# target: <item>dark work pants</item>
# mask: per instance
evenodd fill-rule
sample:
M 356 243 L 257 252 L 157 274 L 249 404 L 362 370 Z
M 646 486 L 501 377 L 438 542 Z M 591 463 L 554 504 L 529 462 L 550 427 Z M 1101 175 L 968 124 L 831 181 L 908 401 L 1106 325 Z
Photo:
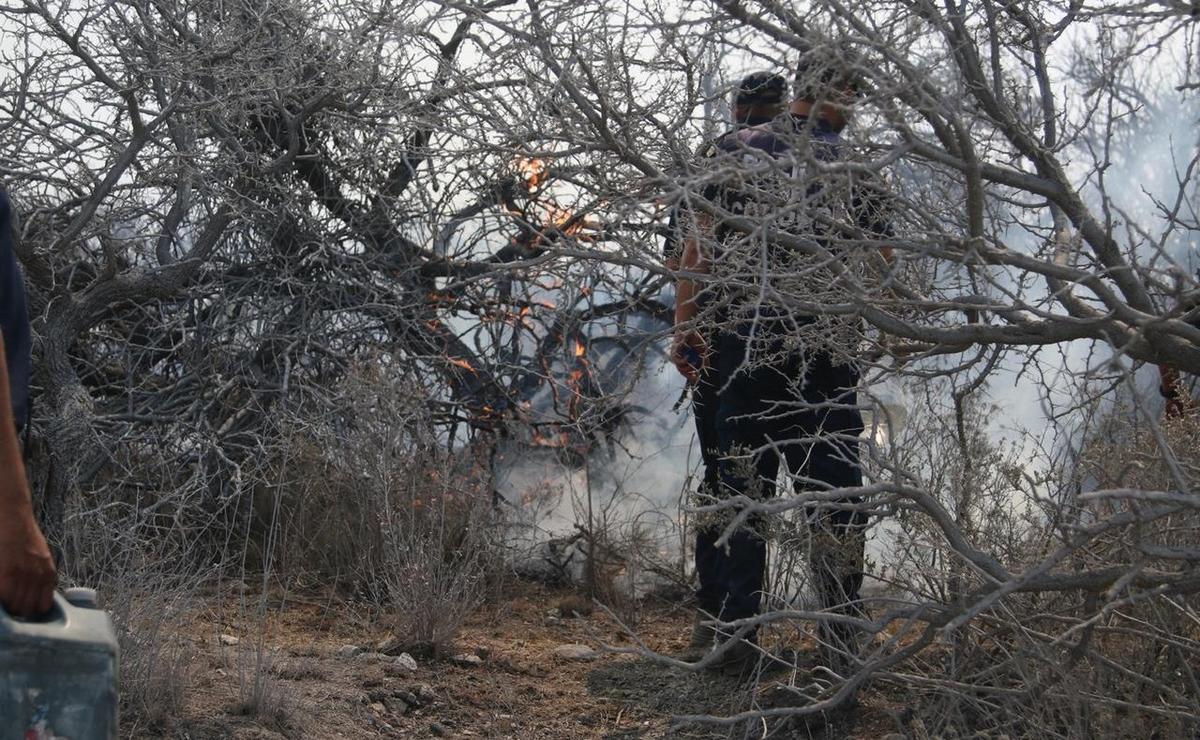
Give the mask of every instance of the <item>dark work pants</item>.
M 718 387 L 715 381 L 716 368 L 706 366 L 702 371 L 699 379 L 692 391 L 693 408 L 703 470 L 701 493 L 707 496 L 715 495 L 719 478 L 719 442 L 716 423 L 718 407 Z M 709 361 L 716 360 L 714 355 Z
M 704 368 L 696 385 L 692 391 L 693 408 L 703 470 L 699 503 L 709 504 L 719 495 L 720 467 L 719 437 L 717 430 L 718 394 L 716 358 L 715 352 L 709 355 L 709 364 Z M 709 528 L 698 529 L 695 563 L 698 582 L 697 599 L 702 608 L 711 614 L 718 613 L 713 605 L 720 603 L 722 596 L 718 583 L 717 561 L 713 556 L 715 551 L 713 544 L 720 533 Z
M 719 340 L 715 383 L 719 389 L 715 422 L 720 456 L 718 496 L 772 497 L 780 462 L 784 462 L 793 474 L 812 480 L 797 487 L 810 490 L 861 486 L 862 478 L 856 439 L 864 427 L 856 403 L 857 370 L 849 365 L 836 365 L 825 353 L 782 352 L 782 342 L 746 339 L 747 329 L 738 334 L 726 334 Z M 754 525 L 742 527 L 731 536 L 725 549 L 714 546 L 723 528 L 718 522 L 697 532 L 697 556 L 700 608 L 727 621 L 758 614 L 766 569 L 767 544 Z M 864 513 L 836 505 L 857 503 L 857 499 L 843 499 L 830 505 L 810 505 L 806 512 L 812 532 L 810 563 L 822 609 L 833 613 L 859 616 L 859 590 L 863 581 Z M 831 622 L 820 626 L 823 640 L 843 644 L 849 630 Z M 762 367 L 746 366 L 747 355 L 771 358 Z

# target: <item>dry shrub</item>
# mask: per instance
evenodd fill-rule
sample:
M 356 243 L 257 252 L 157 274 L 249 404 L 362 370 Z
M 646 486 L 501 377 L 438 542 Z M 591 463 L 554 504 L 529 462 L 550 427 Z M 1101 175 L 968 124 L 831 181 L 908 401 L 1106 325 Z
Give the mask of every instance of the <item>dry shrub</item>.
M 602 605 L 627 626 L 637 625 L 640 616 L 637 578 L 643 562 L 634 548 L 641 533 L 635 528 L 632 539 L 616 527 L 607 527 L 603 522 L 592 532 L 580 524 L 573 535 L 558 540 L 556 548 L 562 558 L 561 572 L 567 575 L 566 582 L 579 588 L 580 592 L 567 600 L 569 608 L 563 613 L 591 611 L 593 600 Z
M 120 648 L 120 697 L 122 732 L 129 737 L 142 737 L 145 730 L 167 727 L 183 707 L 196 655 L 194 646 L 185 632 L 190 620 L 189 612 L 195 604 L 199 578 L 159 572 L 155 573 L 128 574 L 117 582 L 110 581 L 101 601 L 112 617 Z
M 483 603 L 497 574 L 498 551 L 488 492 L 468 478 L 431 467 L 413 470 L 396 487 L 379 491 L 382 506 L 381 521 L 383 540 L 380 577 L 392 610 L 392 628 L 398 639 L 397 648 L 413 652 L 439 652 L 448 647 L 468 616 Z
M 401 649 L 436 652 L 446 648 L 467 617 L 484 602 L 500 573 L 500 527 L 492 504 L 490 478 L 469 450 L 450 449 L 435 431 L 423 388 L 380 380 L 366 370 L 342 385 L 336 406 L 315 414 L 310 406 L 286 419 L 280 443 L 273 454 L 278 475 L 257 492 L 255 507 L 261 525 L 254 527 L 263 561 L 270 560 L 277 571 L 295 576 L 304 572 L 323 581 L 334 581 L 389 608 Z
M 986 408 L 967 407 L 945 416 L 914 410 L 916 417 L 898 447 L 903 469 L 919 472 L 921 487 L 938 498 L 972 546 L 996 556 L 1010 573 L 1021 574 L 1065 548 L 1068 554 L 1049 572 L 1066 577 L 1091 572 L 1108 573 L 1100 587 L 1012 593 L 898 665 L 876 673 L 877 686 L 904 708 L 898 728 L 911 736 L 1078 738 L 1139 736 L 1193 737 L 1200 727 L 1200 602 L 1185 589 L 1145 588 L 1122 576 L 1145 572 L 1194 573 L 1200 520 L 1194 507 L 1181 507 L 1165 516 L 1131 520 L 1077 546 L 1070 544 L 1085 528 L 1110 524 L 1135 511 L 1148 512 L 1159 504 L 1128 498 L 1091 500 L 1088 491 L 1123 488 L 1131 492 L 1193 490 L 1200 458 L 1200 415 L 1166 421 L 1156 429 L 1128 408 L 1115 408 L 1084 443 L 1078 459 L 1058 465 L 1036 461 L 988 438 Z M 896 621 L 866 649 L 887 652 L 914 641 L 930 619 L 943 624 L 995 587 L 953 550 L 921 510 L 902 506 L 883 521 L 889 541 L 887 571 L 893 590 L 873 605 L 874 614 L 915 602 L 927 605 L 918 619 Z M 803 549 L 807 532 L 797 525 L 793 547 Z
M 594 536 L 589 536 L 586 530 L 581 531 L 582 538 L 578 546 L 585 557 L 582 583 L 586 592 L 628 626 L 637 625 L 641 618 L 642 610 L 648 601 L 657 599 L 674 605 L 691 599 L 692 589 L 679 558 L 662 535 L 657 521 L 649 524 L 639 519 L 630 520 L 614 518 L 599 519 Z
M 1200 413 L 1192 412 L 1180 417 L 1163 419 L 1156 430 L 1144 422 L 1135 422 L 1131 410 L 1107 417 L 1098 433 L 1085 450 L 1080 462 L 1080 475 L 1096 489 L 1123 489 L 1149 491 L 1188 491 L 1200 477 Z M 1170 548 L 1189 548 L 1200 542 L 1200 508 L 1183 508 L 1140 526 L 1097 539 L 1087 553 L 1080 553 L 1085 565 L 1105 564 L 1112 565 L 1151 561 L 1157 569 L 1179 570 L 1187 562 L 1187 558 L 1155 557 L 1156 553 L 1170 554 Z M 1120 498 L 1102 500 L 1089 506 L 1094 518 L 1101 520 L 1146 505 Z
M 1200 596 L 1185 589 L 1144 589 L 1120 584 L 1115 578 L 1108 591 L 1080 605 L 1082 614 L 1100 610 L 1103 617 L 1081 630 L 1079 652 L 1088 651 L 1080 662 L 1086 669 L 1081 690 L 1122 700 L 1120 704 L 1101 705 L 1095 719 L 1127 736 L 1145 735 L 1150 728 L 1164 737 L 1197 736 L 1200 724 Z M 1200 412 L 1148 423 L 1127 409 L 1108 417 L 1096 438 L 1086 447 L 1080 463 L 1081 474 L 1095 490 L 1124 489 L 1131 491 L 1192 492 L 1200 475 Z M 1072 567 L 1078 570 L 1112 569 L 1125 575 L 1146 571 L 1184 575 L 1194 573 L 1200 554 L 1200 508 L 1181 506 L 1162 516 L 1155 514 L 1156 504 L 1138 500 L 1135 493 L 1129 498 L 1102 499 L 1088 504 L 1089 520 L 1102 522 L 1137 513 L 1131 525 L 1105 534 L 1074 554 Z
M 124 479 L 115 477 L 71 502 L 58 545 L 62 552 L 62 582 L 96 588 L 112 620 L 120 648 L 119 691 L 122 735 L 140 738 L 169 725 L 184 703 L 196 651 L 188 630 L 201 587 L 218 571 L 220 561 L 205 539 L 215 517 L 190 503 L 202 499 L 201 487 L 184 485 L 177 488 L 131 487 L 121 484 Z M 147 456 L 126 471 L 130 477 L 144 475 L 143 480 L 165 480 L 148 469 Z
M 285 684 L 281 681 L 276 668 L 277 656 L 265 643 L 263 637 L 266 625 L 259 623 L 259 636 L 252 649 L 240 652 L 238 656 L 239 701 L 235 709 L 236 713 L 251 716 L 282 732 L 290 731 L 292 724 L 294 701 Z

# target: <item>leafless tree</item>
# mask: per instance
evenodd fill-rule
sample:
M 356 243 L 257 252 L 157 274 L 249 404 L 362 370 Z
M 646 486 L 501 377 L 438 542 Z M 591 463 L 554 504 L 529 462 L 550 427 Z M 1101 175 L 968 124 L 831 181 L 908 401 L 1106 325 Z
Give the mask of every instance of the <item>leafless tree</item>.
M 118 511 L 148 532 L 229 523 L 244 515 L 270 442 L 297 411 L 323 418 L 322 430 L 356 425 L 345 395 L 351 368 L 369 364 L 383 381 L 419 390 L 446 446 L 471 450 L 488 470 L 504 439 L 584 458 L 630 413 L 618 386 L 593 359 L 599 345 L 653 357 L 667 328 L 670 274 L 659 261 L 666 210 L 682 204 L 751 232 L 770 227 L 725 213 L 701 195 L 708 174 L 695 160 L 728 79 L 749 68 L 785 69 L 801 50 L 827 50 L 852 65 L 865 88 L 844 159 L 821 170 L 831 183 L 869 180 L 888 193 L 894 262 L 874 258 L 879 240 L 844 222 L 834 243 L 790 230 L 762 231 L 797 259 L 766 277 L 749 261 L 697 279 L 712 291 L 755 290 L 772 309 L 825 318 L 802 338 L 868 364 L 867 392 L 892 383 L 920 401 L 921 425 L 862 440 L 871 480 L 855 493 L 890 532 L 889 592 L 857 624 L 876 639 L 799 706 L 757 707 L 721 722 L 812 715 L 843 705 L 870 679 L 913 692 L 922 721 L 949 735 L 990 728 L 1014 734 L 1088 736 L 1113 718 L 1193 732 L 1200 694 L 1194 679 L 1196 558 L 1188 542 L 1195 464 L 1186 417 L 1166 423 L 1136 372 L 1147 363 L 1200 373 L 1196 264 L 1196 9 L 1188 3 L 862 1 L 625 3 L 528 0 L 522 3 L 84 2 L 65 8 L 27 0 L 7 10 L 1 162 L 25 218 L 21 251 L 37 316 L 43 506 L 56 531 L 69 532 L 80 511 Z M 1018 448 L 996 449 L 985 414 L 988 385 L 1017 377 L 1037 387 L 1056 436 L 1034 427 Z M 724 501 L 709 507 L 782 518 L 848 491 L 803 491 L 766 501 Z M 1094 457 L 1114 438 L 1155 474 L 1117 475 Z M 786 603 L 754 620 L 765 626 L 830 618 Z M 1161 543 L 1144 536 L 1166 521 L 1174 535 Z M 1155 660 L 1134 660 L 1132 645 L 1152 644 Z
M 877 641 L 801 707 L 755 708 L 726 722 L 819 713 L 845 703 L 873 675 L 943 698 L 923 720 L 950 734 L 986 729 L 1037 735 L 1088 736 L 1115 716 L 1190 732 L 1198 705 L 1192 680 L 1163 674 L 1163 665 L 1191 665 L 1196 635 L 1148 618 L 1141 608 L 1194 615 L 1196 574 L 1186 548 L 1144 541 L 1163 521 L 1186 530 L 1194 482 L 1186 434 L 1160 424 L 1158 395 L 1135 375 L 1145 365 L 1170 367 L 1189 375 L 1199 370 L 1195 260 L 1195 10 L 1188 4 L 848 2 L 716 2 L 671 7 L 530 2 L 524 23 L 495 24 L 534 46 L 583 140 L 627 178 L 620 192 L 642 192 L 679 203 L 790 250 L 795 261 L 764 266 L 729 252 L 712 275 L 689 275 L 716 296 L 735 290 L 759 296 L 760 306 L 825 320 L 798 324 L 806 342 L 856 356 L 874 366 L 866 385 L 918 383 L 931 410 L 897 442 L 863 441 L 875 475 L 861 490 L 807 491 L 766 501 L 739 499 L 704 507 L 739 511 L 730 529 L 756 513 L 778 517 L 851 494 L 863 495 L 870 511 L 899 529 L 900 602 L 881 600 L 861 624 Z M 869 255 L 880 243 L 848 221 L 827 224 L 823 239 L 724 210 L 701 195 L 710 174 L 691 157 L 703 125 L 680 126 L 679 110 L 690 98 L 664 94 L 665 78 L 685 87 L 703 68 L 697 50 L 714 47 L 734 66 L 784 68 L 802 52 L 842 58 L 865 84 L 850 156 L 821 170 L 828 183 L 870 179 L 888 190 L 896 261 L 886 266 Z M 995 450 L 980 409 L 990 382 L 1030 377 L 1047 415 L 1015 449 Z M 1136 484 L 1083 464 L 1097 453 L 1094 424 L 1116 415 L 1141 429 L 1122 438 L 1145 465 L 1162 463 L 1168 478 L 1139 477 Z M 832 618 L 800 609 L 781 609 L 750 620 L 762 624 Z M 1125 640 L 1152 643 L 1161 661 L 1131 666 Z M 836 332 L 861 322 L 869 329 L 855 342 Z M 1035 695 L 1045 711 L 1028 711 Z
M 576 264 L 559 247 L 609 238 L 567 182 L 575 175 L 569 160 L 548 158 L 557 145 L 545 98 L 517 64 L 496 63 L 515 53 L 479 29 L 508 3 L 483 4 L 467 12 L 412 3 L 380 9 L 364 4 L 82 4 L 66 8 L 30 2 L 7 12 L 6 80 L 4 168 L 25 217 L 21 251 L 37 320 L 45 516 L 57 530 L 80 489 L 105 488 L 102 498 L 143 513 L 176 506 L 185 488 L 199 496 L 184 506 L 216 517 L 243 499 L 277 407 L 306 407 L 314 414 L 337 414 L 340 386 L 350 364 L 368 357 L 393 381 L 417 378 L 447 439 L 487 439 L 473 448 L 486 457 L 496 438 L 520 433 L 528 444 L 583 448 L 620 425 L 624 411 L 618 393 L 593 378 L 587 355 L 595 321 L 615 326 L 666 312 L 655 298 L 662 279 Z M 530 399 L 549 386 L 553 408 L 531 408 Z

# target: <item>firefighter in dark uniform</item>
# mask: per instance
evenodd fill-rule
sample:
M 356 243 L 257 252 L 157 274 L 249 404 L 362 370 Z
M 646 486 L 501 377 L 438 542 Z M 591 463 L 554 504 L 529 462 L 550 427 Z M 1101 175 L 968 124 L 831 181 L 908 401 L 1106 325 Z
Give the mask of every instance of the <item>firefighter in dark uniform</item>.
M 839 60 L 814 60 L 807 54 L 798 67 L 795 95 L 787 115 L 732 132 L 714 143 L 705 158 L 710 175 L 702 196 L 717 212 L 698 209 L 681 258 L 681 271 L 715 275 L 711 283 L 679 279 L 672 358 L 681 373 L 694 382 L 707 375 L 717 392 L 715 419 L 719 464 L 717 496 L 772 496 L 780 462 L 809 490 L 854 489 L 863 483 L 857 440 L 864 427 L 857 403 L 858 367 L 850 357 L 856 344 L 855 321 L 843 322 L 842 353 L 806 339 L 826 318 L 800 315 L 766 299 L 756 283 L 803 273 L 803 255 L 769 239 L 770 230 L 813 240 L 831 252 L 877 250 L 888 232 L 877 188 L 862 183 L 828 182 L 821 166 L 841 159 L 839 135 L 848 120 L 855 93 L 853 79 Z M 810 563 L 822 609 L 836 618 L 822 621 L 819 633 L 831 663 L 852 649 L 853 631 L 837 616 L 859 616 L 866 517 L 853 497 L 811 506 L 806 511 L 812 533 Z M 726 622 L 758 615 L 765 576 L 767 549 L 761 528 L 754 523 L 734 530 L 725 547 L 716 546 L 727 520 L 698 528 L 697 547 L 701 612 Z M 753 631 L 736 644 L 724 648 L 718 666 L 740 670 L 757 655 Z M 697 646 L 723 635 L 696 630 L 692 642 Z M 715 317 L 716 333 L 696 326 L 700 316 Z M 803 301 L 805 290 L 824 288 L 812 282 L 789 288 Z M 703 370 L 693 367 L 696 355 L 704 357 Z
M 712 357 L 706 365 L 696 354 L 690 358 L 698 370 L 692 388 L 692 400 L 703 471 L 699 500 L 704 501 L 715 495 L 719 478 L 718 436 L 716 427 L 717 409 L 717 387 L 713 380 Z M 782 75 L 759 70 L 746 76 L 738 83 L 733 102 L 733 128 L 717 139 L 719 141 L 744 128 L 766 124 L 778 117 L 786 110 L 788 98 L 787 82 Z M 706 529 L 699 533 L 695 554 L 695 565 L 698 583 L 697 599 L 700 604 L 711 604 L 719 597 L 714 542 L 719 533 Z M 664 264 L 671 270 L 678 270 L 682 243 L 679 231 L 678 207 L 671 212 L 664 244 Z M 702 624 L 712 612 L 701 609 L 694 628 L 688 657 L 698 658 L 710 647 L 713 635 L 712 629 Z M 704 150 L 711 148 L 712 143 L 705 145 Z

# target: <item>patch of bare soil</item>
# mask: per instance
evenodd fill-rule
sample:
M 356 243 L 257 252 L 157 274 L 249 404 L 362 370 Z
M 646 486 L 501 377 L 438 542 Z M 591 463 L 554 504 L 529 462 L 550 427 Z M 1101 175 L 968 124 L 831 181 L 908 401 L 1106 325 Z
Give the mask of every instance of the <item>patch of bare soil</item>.
M 780 728 L 765 734 L 763 726 L 676 725 L 672 716 L 701 713 L 728 714 L 764 705 L 763 697 L 781 683 L 802 680 L 797 671 L 767 671 L 754 682 L 683 670 L 631 655 L 608 653 L 562 658 L 563 645 L 633 645 L 624 629 L 600 608 L 579 616 L 560 616 L 559 605 L 570 615 L 579 614 L 570 595 L 533 584 L 516 584 L 507 603 L 484 610 L 470 621 L 453 650 L 441 657 L 417 656 L 417 670 L 406 670 L 395 657 L 374 652 L 390 642 L 385 616 L 332 599 L 292 598 L 274 603 L 265 624 L 239 616 L 253 611 L 234 602 L 216 606 L 196 620 L 191 678 L 182 716 L 160 731 L 137 730 L 134 736 L 188 739 L 367 738 L 594 738 L 617 739 L 650 738 L 802 737 L 877 738 L 893 730 L 883 701 L 866 697 L 851 721 L 835 720 L 815 726 Z M 636 633 L 647 647 L 668 654 L 685 648 L 692 617 L 686 606 L 661 604 L 643 608 Z

